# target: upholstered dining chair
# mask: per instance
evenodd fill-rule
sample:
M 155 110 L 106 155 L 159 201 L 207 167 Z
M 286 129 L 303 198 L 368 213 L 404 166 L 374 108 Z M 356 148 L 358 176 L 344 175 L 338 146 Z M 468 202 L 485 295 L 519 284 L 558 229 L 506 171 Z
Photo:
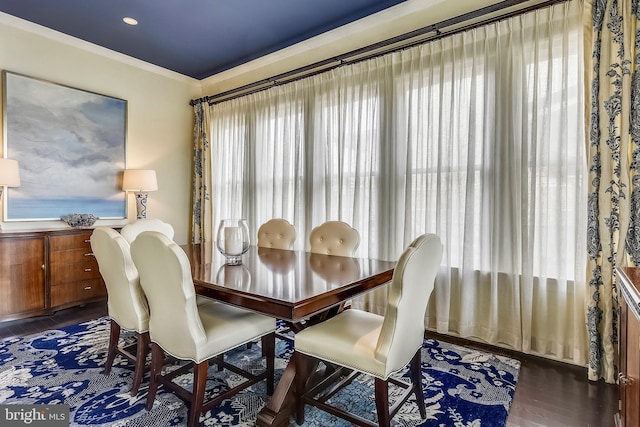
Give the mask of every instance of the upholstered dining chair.
M 257 235 L 258 238 L 257 243 L 258 248 L 269 248 L 291 250 L 296 238 L 296 231 L 294 226 L 285 219 L 279 218 L 274 218 L 266 222 L 259 227 Z M 287 333 L 290 329 L 290 323 L 278 330 L 277 336 L 287 341 L 292 342 L 292 338 Z M 246 345 L 251 348 L 251 342 Z
M 121 234 L 109 227 L 96 227 L 90 237 L 92 251 L 98 262 L 99 270 L 107 288 L 108 305 L 108 314 L 110 318 L 110 333 L 107 357 L 105 364 L 105 373 L 109 375 L 116 354 L 120 354 L 134 363 L 134 377 L 131 392 L 132 396 L 136 395 L 144 374 L 146 358 L 149 352 L 149 335 L 148 331 L 149 311 L 146 299 L 139 282 L 139 276 L 132 259 L 129 244 Z M 137 340 L 137 348 L 135 356 L 127 348 L 118 347 L 121 328 L 134 332 Z
M 143 219 L 139 219 L 122 227 L 120 232 L 125 239 L 131 244 L 139 234 L 145 231 L 158 231 L 172 239 L 174 238 L 174 229 L 172 225 L 156 218 L 147 218 Z
M 352 256 L 359 244 L 359 235 L 358 231 L 345 222 L 339 221 L 328 221 L 312 229 L 309 237 L 310 245 L 310 252 L 314 253 L 341 256 Z
M 159 384 L 173 391 L 189 405 L 188 426 L 197 426 L 200 414 L 249 386 L 266 379 L 268 395 L 273 392 L 276 319 L 212 300 L 207 304 L 197 304 L 190 264 L 185 252 L 175 243 L 161 232 L 146 231 L 140 234 L 131 244 L 132 257 L 139 272 L 141 285 L 146 294 L 150 310 L 149 329 L 152 357 L 151 376 L 146 408 L 151 410 Z M 263 352 L 266 359 L 266 368 L 263 373 L 248 372 L 224 362 L 223 353 L 258 338 L 262 338 Z M 232 388 L 204 401 L 209 361 L 217 362 L 219 370 L 226 368 L 247 379 L 241 384 L 233 384 Z M 161 370 L 165 352 L 177 359 L 193 362 L 164 375 Z M 193 366 L 193 387 L 191 393 L 170 380 Z
M 441 260 L 443 248 L 439 237 L 433 234 L 425 234 L 415 239 L 399 258 L 390 284 L 387 308 L 384 316 L 354 309 L 346 310 L 327 320 L 300 331 L 295 337 L 296 389 L 296 422 L 301 425 L 304 421 L 304 405 L 308 403 L 357 425 L 376 426 L 373 422 L 364 418 L 328 404 L 322 392 L 327 390 L 326 382 L 334 382 L 344 374 L 343 369 L 337 369 L 327 379 L 307 390 L 305 383 L 314 361 L 320 360 L 352 370 L 337 386 L 346 385 L 357 375 L 366 374 L 375 377 L 375 395 L 378 425 L 389 426 L 392 418 L 413 392 L 422 418 L 426 418 L 426 412 L 421 377 L 421 350 L 424 338 L 424 317 Z M 404 392 L 390 410 L 388 398 L 388 386 L 389 382 L 404 388 Z M 390 376 L 409 364 L 411 385 Z M 329 387 L 329 393 L 336 399 L 335 388 Z
M 259 227 L 257 245 L 259 247 L 263 247 L 279 249 L 292 249 L 294 243 L 296 238 L 296 231 L 294 226 L 285 219 L 275 218 L 266 222 Z
M 357 230 L 346 223 L 341 221 L 328 221 L 312 229 L 309 237 L 311 253 L 348 257 L 352 256 L 359 245 L 359 234 Z M 341 304 L 339 310 L 352 306 L 352 300 L 347 300 Z

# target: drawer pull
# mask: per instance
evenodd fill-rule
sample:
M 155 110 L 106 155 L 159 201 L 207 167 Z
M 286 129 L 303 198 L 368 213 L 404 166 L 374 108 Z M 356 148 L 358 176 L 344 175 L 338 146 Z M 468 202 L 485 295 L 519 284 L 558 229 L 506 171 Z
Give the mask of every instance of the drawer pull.
M 84 290 L 90 290 L 93 288 L 90 286 L 86 286 L 85 285 Z
M 90 239 L 86 239 L 85 238 L 84 243 L 90 243 Z
M 93 270 L 90 268 L 85 268 L 84 271 L 86 272 L 90 272 Z
M 94 256 L 94 254 L 92 253 L 85 253 L 84 256 Z

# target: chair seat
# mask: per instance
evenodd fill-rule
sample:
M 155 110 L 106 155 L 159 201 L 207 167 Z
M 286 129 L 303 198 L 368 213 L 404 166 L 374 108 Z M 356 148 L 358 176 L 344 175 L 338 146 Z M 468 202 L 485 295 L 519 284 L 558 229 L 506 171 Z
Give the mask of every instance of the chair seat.
M 139 300 L 138 307 L 135 307 L 135 312 L 130 312 L 123 316 L 123 311 L 131 309 L 130 305 L 123 304 L 117 299 L 122 295 L 114 295 L 115 291 L 111 293 L 115 296 L 108 295 L 109 299 L 107 304 L 108 308 L 109 316 L 112 320 L 118 323 L 122 330 L 138 333 L 143 333 L 148 332 L 149 316 L 148 309 L 146 306 L 146 301 L 142 293 L 138 296 L 131 299 Z M 132 291 L 133 294 L 138 292 Z M 107 288 L 107 292 L 109 292 L 109 288 Z
M 178 353 L 175 348 L 168 350 L 166 343 L 158 342 L 165 352 L 176 358 L 193 361 L 198 363 L 237 347 L 242 344 L 253 341 L 276 330 L 276 319 L 229 305 L 204 298 L 197 298 L 197 305 L 200 319 L 206 337 L 205 341 L 198 343 L 195 349 L 180 348 Z M 153 331 L 150 340 L 154 340 Z
M 276 331 L 276 319 L 223 303 L 218 302 L 214 302 L 207 306 L 199 305 L 200 318 L 207 335 L 207 340 L 215 344 L 215 346 L 204 347 L 203 350 L 206 354 L 206 351 L 222 353 L 239 346 L 238 342 L 245 343 L 255 340 L 268 333 Z
M 385 372 L 385 364 L 375 358 L 375 352 L 384 319 L 382 316 L 359 310 L 351 309 L 345 311 L 334 317 L 316 325 L 311 326 L 297 333 L 295 337 L 295 347 L 296 351 L 368 374 L 385 380 L 390 373 Z

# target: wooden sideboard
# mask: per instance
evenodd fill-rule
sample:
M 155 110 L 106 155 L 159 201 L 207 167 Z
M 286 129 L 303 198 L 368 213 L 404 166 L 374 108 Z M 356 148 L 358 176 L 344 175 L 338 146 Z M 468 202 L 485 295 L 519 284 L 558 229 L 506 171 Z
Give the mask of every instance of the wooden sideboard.
M 620 291 L 622 295 L 620 299 L 620 326 L 619 349 L 619 371 L 620 417 L 616 420 L 616 424 L 625 427 L 640 427 L 640 268 L 617 268 L 617 272 L 620 279 Z
M 106 289 L 100 275 L 97 262 L 91 250 L 90 237 L 93 229 L 66 229 L 58 230 L 20 232 L 0 231 L 0 321 L 4 321 L 51 313 L 58 310 L 101 300 L 106 300 Z

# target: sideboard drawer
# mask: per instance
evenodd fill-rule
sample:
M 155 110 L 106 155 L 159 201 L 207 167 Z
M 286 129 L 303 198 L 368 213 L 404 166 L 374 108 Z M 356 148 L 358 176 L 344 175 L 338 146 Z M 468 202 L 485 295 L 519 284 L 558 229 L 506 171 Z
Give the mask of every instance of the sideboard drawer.
M 95 257 L 92 252 L 90 248 L 79 248 L 75 249 L 52 251 L 50 253 L 50 264 L 53 266 L 61 264 L 84 263 L 88 261 L 95 261 Z
M 92 252 L 90 241 L 92 230 L 74 230 L 66 233 L 52 234 L 49 238 L 49 263 L 50 305 L 52 309 L 64 308 L 106 298 L 106 289 L 100 274 L 97 261 Z
M 106 295 L 106 290 L 100 279 L 95 279 L 91 280 L 87 280 L 57 285 L 51 287 L 51 307 L 56 307 L 68 305 L 76 303 L 81 303 L 96 299 L 104 298 Z
M 58 285 L 66 283 L 100 278 L 99 268 L 95 258 L 81 263 L 67 264 L 51 264 L 50 281 L 51 285 Z
M 91 247 L 90 242 L 91 230 L 86 233 L 76 234 L 58 235 L 54 235 L 49 237 L 49 243 L 50 251 L 54 251 L 65 250 L 76 248 L 85 248 L 90 249 Z

